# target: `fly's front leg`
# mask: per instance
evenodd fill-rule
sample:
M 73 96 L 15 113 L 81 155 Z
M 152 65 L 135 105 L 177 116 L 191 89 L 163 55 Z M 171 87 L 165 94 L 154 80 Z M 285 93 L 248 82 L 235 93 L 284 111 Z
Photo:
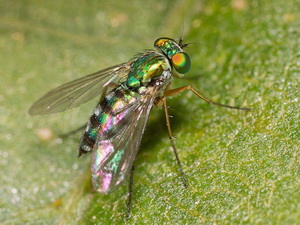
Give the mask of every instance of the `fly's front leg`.
M 197 96 L 202 99 L 206 102 L 210 104 L 212 104 L 228 108 L 236 109 L 240 110 L 249 111 L 252 109 L 248 108 L 244 108 L 233 106 L 222 104 L 215 102 L 207 98 L 198 92 L 192 87 L 190 85 L 186 85 L 188 86 L 185 86 L 178 88 L 166 91 L 164 94 L 164 96 L 173 96 L 178 94 L 186 90 L 190 90 L 191 91 Z
M 184 186 L 185 187 L 187 188 L 188 187 L 187 182 L 185 176 L 185 174 L 183 170 L 182 165 L 179 158 L 175 144 L 173 140 L 174 137 L 173 137 L 171 129 L 169 117 L 167 104 L 166 99 L 166 97 L 163 97 L 157 101 L 156 104 L 157 105 L 163 105 L 165 113 L 167 129 L 168 129 L 169 140 L 170 140 L 173 151 L 176 158 L 177 164 L 178 164 L 182 179 Z
M 130 175 L 129 186 L 129 191 L 128 195 L 127 208 L 125 220 L 127 220 L 125 221 L 129 220 L 131 212 L 132 201 L 133 187 L 133 182 L 134 168 L 134 164 L 131 169 Z
M 83 131 L 84 129 L 87 125 L 88 124 L 85 124 L 81 126 L 80 127 L 70 131 L 67 133 L 59 135 L 60 138 L 66 138 L 70 136 L 79 132 Z

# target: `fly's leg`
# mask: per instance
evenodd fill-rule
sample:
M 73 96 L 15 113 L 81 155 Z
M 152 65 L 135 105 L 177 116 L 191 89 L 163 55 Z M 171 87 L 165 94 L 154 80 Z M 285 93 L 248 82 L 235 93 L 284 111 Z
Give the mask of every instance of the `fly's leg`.
M 86 124 L 83 125 L 75 129 L 70 131 L 67 133 L 59 135 L 60 138 L 66 138 L 83 130 L 84 130 L 84 128 L 88 125 Z
M 81 132 L 86 128 L 87 124 L 85 124 L 75 129 L 63 134 L 59 135 L 59 137 L 63 139 L 67 138 L 72 135 L 77 134 L 75 133 Z M 88 152 L 81 149 L 79 149 L 79 152 L 78 157 L 80 157 L 82 155 L 87 153 Z
M 133 182 L 134 168 L 134 164 L 131 169 L 130 175 L 129 186 L 128 199 L 127 203 L 126 218 L 125 216 L 126 221 L 130 218 L 131 210 L 132 202 L 133 186 Z
M 177 163 L 179 167 L 180 172 L 182 179 L 183 184 L 186 189 L 188 187 L 186 177 L 185 179 L 185 174 L 183 170 L 182 165 L 179 158 L 175 144 L 173 140 L 174 138 L 172 134 L 169 117 L 167 104 L 166 99 L 164 96 L 163 98 L 159 99 L 157 103 L 157 105 L 160 105 L 162 101 L 162 103 L 164 108 L 166 120 L 166 123 L 168 131 L 169 138 L 174 154 L 176 158 Z
M 178 94 L 186 90 L 190 90 L 191 91 L 197 96 L 202 99 L 206 102 L 210 104 L 212 104 L 228 108 L 236 109 L 240 110 L 249 111 L 252 109 L 248 108 L 244 108 L 233 106 L 222 104 L 215 102 L 207 98 L 198 92 L 192 87 L 190 85 L 186 85 L 188 86 L 185 86 L 178 88 L 166 91 L 164 94 L 164 96 L 173 96 Z

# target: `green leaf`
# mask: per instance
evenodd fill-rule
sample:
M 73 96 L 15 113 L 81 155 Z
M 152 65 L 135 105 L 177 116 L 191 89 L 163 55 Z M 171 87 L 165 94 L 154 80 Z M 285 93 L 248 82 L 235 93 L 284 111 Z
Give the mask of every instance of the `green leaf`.
M 1 21 L 0 30 L 1 89 L 0 94 L 0 170 L 1 178 L 0 201 L 0 224 L 9 224 L 215 224 L 295 224 L 300 220 L 299 207 L 300 186 L 299 127 L 300 45 L 299 18 L 300 4 L 292 1 L 275 0 L 255 1 L 240 0 L 222 1 L 171 0 L 163 1 L 37 1 L 13 1 L 0 2 Z M 190 188 L 185 189 L 168 139 L 163 110 L 159 108 L 153 109 L 135 166 L 133 201 L 131 218 L 124 223 L 128 188 L 127 182 L 110 195 L 102 195 L 92 190 L 89 155 L 77 159 L 77 144 L 81 134 L 77 133 L 66 138 L 60 136 L 86 123 L 97 99 L 76 109 L 53 115 L 30 117 L 27 112 L 31 104 L 47 91 L 63 83 L 106 67 L 126 61 L 141 50 L 152 48 L 154 40 L 162 36 L 178 38 L 182 35 L 186 43 L 191 43 L 186 50 L 192 59 L 192 70 L 182 79 L 175 79 L 172 87 L 191 85 L 212 100 L 220 103 L 252 108 L 251 112 L 232 110 L 207 104 L 189 92 L 168 99 L 173 133 L 177 138 L 175 142 Z

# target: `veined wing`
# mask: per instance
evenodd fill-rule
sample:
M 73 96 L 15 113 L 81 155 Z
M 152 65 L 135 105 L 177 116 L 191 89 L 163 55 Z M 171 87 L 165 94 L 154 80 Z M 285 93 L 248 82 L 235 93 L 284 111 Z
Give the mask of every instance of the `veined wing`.
M 148 95 L 142 95 L 140 99 L 134 104 L 120 113 L 121 115 L 115 115 L 111 120 L 121 118 L 117 125 L 115 132 L 112 132 L 110 137 L 104 135 L 105 139 L 99 132 L 93 151 L 93 161 L 92 168 L 93 184 L 95 189 L 100 192 L 108 193 L 113 191 L 116 187 L 122 183 L 131 169 L 137 154 L 149 115 L 155 99 L 156 93 L 156 89 L 153 89 Z
M 29 114 L 34 115 L 50 114 L 62 111 L 79 106 L 80 104 L 84 103 L 101 94 L 104 87 L 111 83 L 120 83 L 126 79 L 127 72 L 130 67 L 130 62 L 121 64 L 107 68 L 81 78 L 72 81 L 64 84 L 52 90 L 46 94 L 32 105 L 29 110 Z

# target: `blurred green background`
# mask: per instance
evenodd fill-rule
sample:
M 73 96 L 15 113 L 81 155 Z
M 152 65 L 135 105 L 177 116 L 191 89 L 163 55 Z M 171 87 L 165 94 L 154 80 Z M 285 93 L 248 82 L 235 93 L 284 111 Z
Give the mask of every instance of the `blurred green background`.
M 61 135 L 84 124 L 96 103 L 96 99 L 76 109 L 53 115 L 31 117 L 26 113 L 30 105 L 47 91 L 63 83 L 112 65 L 127 61 L 135 54 L 144 49 L 151 48 L 156 38 L 163 36 L 178 38 L 183 35 L 185 42 L 193 43 L 186 49 L 192 60 L 192 69 L 184 78 L 174 81 L 173 87 L 190 84 L 213 100 L 221 103 L 253 108 L 250 113 L 208 105 L 190 93 L 185 93 L 169 99 L 172 128 L 177 138 L 176 145 L 190 186 L 188 190 L 183 188 L 177 166 L 169 142 L 162 109 L 153 109 L 136 163 L 132 216 L 127 224 L 297 224 L 300 220 L 299 113 L 300 45 L 300 2 L 279 0 L 252 0 L 210 1 L 206 0 L 100 1 L 93 0 L 79 1 L 33 1 L 1 0 L 0 5 L 0 61 L 1 65 L 0 116 L 0 172 L 1 176 L 0 199 L 0 224 L 117 224 L 123 222 L 126 209 L 127 182 L 110 195 L 104 196 L 93 191 L 91 184 L 89 155 L 77 159 L 77 146 L 81 132 L 64 139 Z

